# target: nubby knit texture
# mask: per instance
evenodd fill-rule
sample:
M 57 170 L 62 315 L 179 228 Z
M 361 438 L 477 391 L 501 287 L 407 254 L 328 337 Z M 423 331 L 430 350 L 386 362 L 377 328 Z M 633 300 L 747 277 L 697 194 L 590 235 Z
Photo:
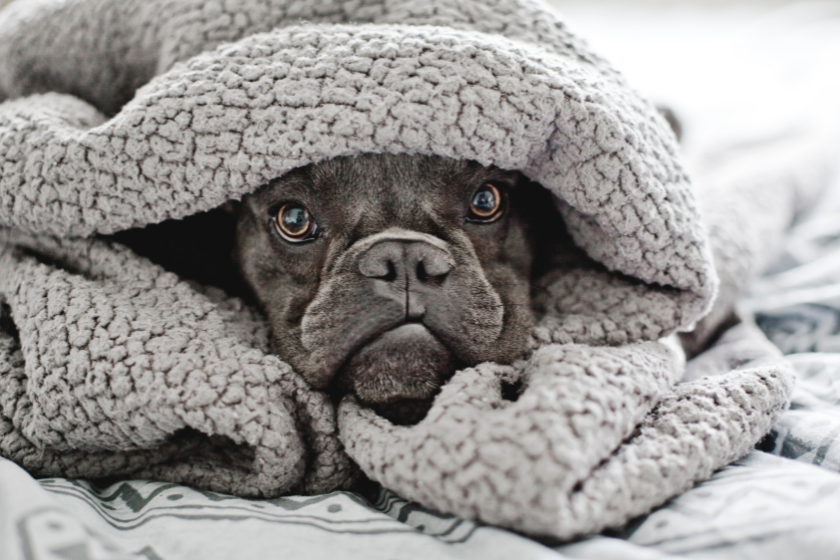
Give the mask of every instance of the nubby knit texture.
M 786 406 L 791 384 L 790 370 L 756 332 L 744 326 L 721 340 L 703 371 L 724 374 L 677 384 L 685 369 L 680 350 L 660 338 L 691 329 L 712 308 L 720 272 L 734 292 L 760 265 L 789 219 L 799 183 L 781 182 L 757 223 L 728 240 L 730 216 L 701 218 L 671 130 L 658 112 L 544 7 L 528 0 L 43 0 L 14 2 L 0 13 L 0 394 L 0 452 L 39 476 L 125 476 L 158 478 L 256 498 L 350 487 L 360 468 L 371 478 L 428 507 L 535 534 L 566 538 L 619 525 L 649 510 L 747 452 Z M 371 152 L 439 155 L 519 170 L 553 193 L 575 243 L 603 267 L 569 271 L 550 286 L 546 312 L 533 330 L 529 354 L 512 366 L 485 364 L 458 372 L 440 394 L 428 416 L 416 426 L 396 427 L 348 398 L 337 408 L 267 349 L 267 325 L 260 313 L 218 289 L 186 281 L 106 237 L 121 230 L 193 215 L 242 197 L 293 168 L 330 158 Z M 738 224 L 754 209 L 753 182 L 722 182 L 714 197 L 730 196 Z M 518 382 L 525 388 L 516 401 L 502 399 L 502 384 Z M 700 325 L 711 331 L 724 317 Z

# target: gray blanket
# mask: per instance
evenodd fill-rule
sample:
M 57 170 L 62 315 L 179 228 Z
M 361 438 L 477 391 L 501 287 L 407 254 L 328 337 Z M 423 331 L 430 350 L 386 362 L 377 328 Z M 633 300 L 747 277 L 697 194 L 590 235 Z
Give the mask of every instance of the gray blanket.
M 779 179 L 828 165 L 821 149 L 746 181 L 733 170 L 707 179 L 697 201 L 679 159 L 674 137 L 663 118 L 549 12 L 525 0 L 486 2 L 330 2 L 69 0 L 11 4 L 0 16 L 0 194 L 0 292 L 3 296 L 0 354 L 0 452 L 38 476 L 155 478 L 248 497 L 324 492 L 353 484 L 356 464 L 372 479 L 428 507 L 539 535 L 566 538 L 622 524 L 677 494 L 748 451 L 786 407 L 791 385 L 790 369 L 756 332 L 745 325 L 688 369 L 691 381 L 675 385 L 685 372 L 680 349 L 663 337 L 691 329 L 708 313 L 696 335 L 698 348 L 715 332 L 740 286 L 764 264 L 799 202 L 820 189 L 824 176 L 807 172 L 801 182 Z M 187 282 L 103 235 L 212 209 L 295 167 L 335 156 L 387 151 L 464 158 L 521 171 L 553 192 L 575 242 L 605 268 L 571 271 L 549 289 L 548 311 L 534 328 L 530 354 L 512 366 L 488 364 L 458 372 L 417 427 L 396 427 L 347 399 L 338 410 L 266 349 L 266 329 L 259 312 L 213 288 Z M 501 398 L 501 384 L 521 380 L 526 388 L 516 402 Z

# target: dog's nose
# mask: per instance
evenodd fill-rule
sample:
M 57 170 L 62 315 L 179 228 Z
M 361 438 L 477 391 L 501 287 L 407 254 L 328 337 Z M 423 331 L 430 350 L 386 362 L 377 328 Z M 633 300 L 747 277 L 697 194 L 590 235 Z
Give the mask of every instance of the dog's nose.
M 451 271 L 455 264 L 451 255 L 445 250 L 421 241 L 401 241 L 391 240 L 378 242 L 361 255 L 359 262 L 359 271 L 366 277 L 410 285 L 419 282 L 423 284 L 442 280 Z

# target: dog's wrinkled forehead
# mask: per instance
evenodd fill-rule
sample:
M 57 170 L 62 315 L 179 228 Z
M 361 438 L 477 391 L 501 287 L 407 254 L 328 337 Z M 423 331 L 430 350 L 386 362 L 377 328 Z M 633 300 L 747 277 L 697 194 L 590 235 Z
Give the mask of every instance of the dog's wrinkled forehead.
M 261 190 L 252 197 L 253 202 L 263 207 L 290 201 L 301 203 L 317 218 L 319 226 L 328 236 L 340 231 L 350 243 L 389 227 L 401 227 L 405 229 L 442 232 L 441 228 L 448 219 L 461 217 L 469 197 L 478 186 L 487 181 L 498 181 L 513 184 L 518 176 L 516 172 L 484 167 L 475 162 L 431 157 L 397 157 L 384 155 L 366 155 L 362 158 L 338 158 L 294 170 L 272 182 L 270 188 Z

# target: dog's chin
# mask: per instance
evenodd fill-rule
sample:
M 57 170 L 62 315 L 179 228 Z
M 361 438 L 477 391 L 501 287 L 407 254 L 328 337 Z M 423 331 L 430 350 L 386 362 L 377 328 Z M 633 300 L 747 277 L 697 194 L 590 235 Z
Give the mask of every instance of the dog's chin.
M 344 387 L 356 394 L 362 404 L 369 406 L 379 414 L 398 424 L 408 424 L 415 423 L 424 417 L 440 387 L 456 370 L 456 360 L 452 352 L 424 326 L 418 323 L 408 323 L 400 326 L 381 335 L 352 355 L 343 366 L 339 376 Z
M 381 403 L 369 405 L 371 409 L 379 415 L 387 419 L 396 425 L 405 426 L 415 425 L 425 418 L 434 401 L 433 398 L 419 400 L 415 399 L 406 399 L 390 403 Z

